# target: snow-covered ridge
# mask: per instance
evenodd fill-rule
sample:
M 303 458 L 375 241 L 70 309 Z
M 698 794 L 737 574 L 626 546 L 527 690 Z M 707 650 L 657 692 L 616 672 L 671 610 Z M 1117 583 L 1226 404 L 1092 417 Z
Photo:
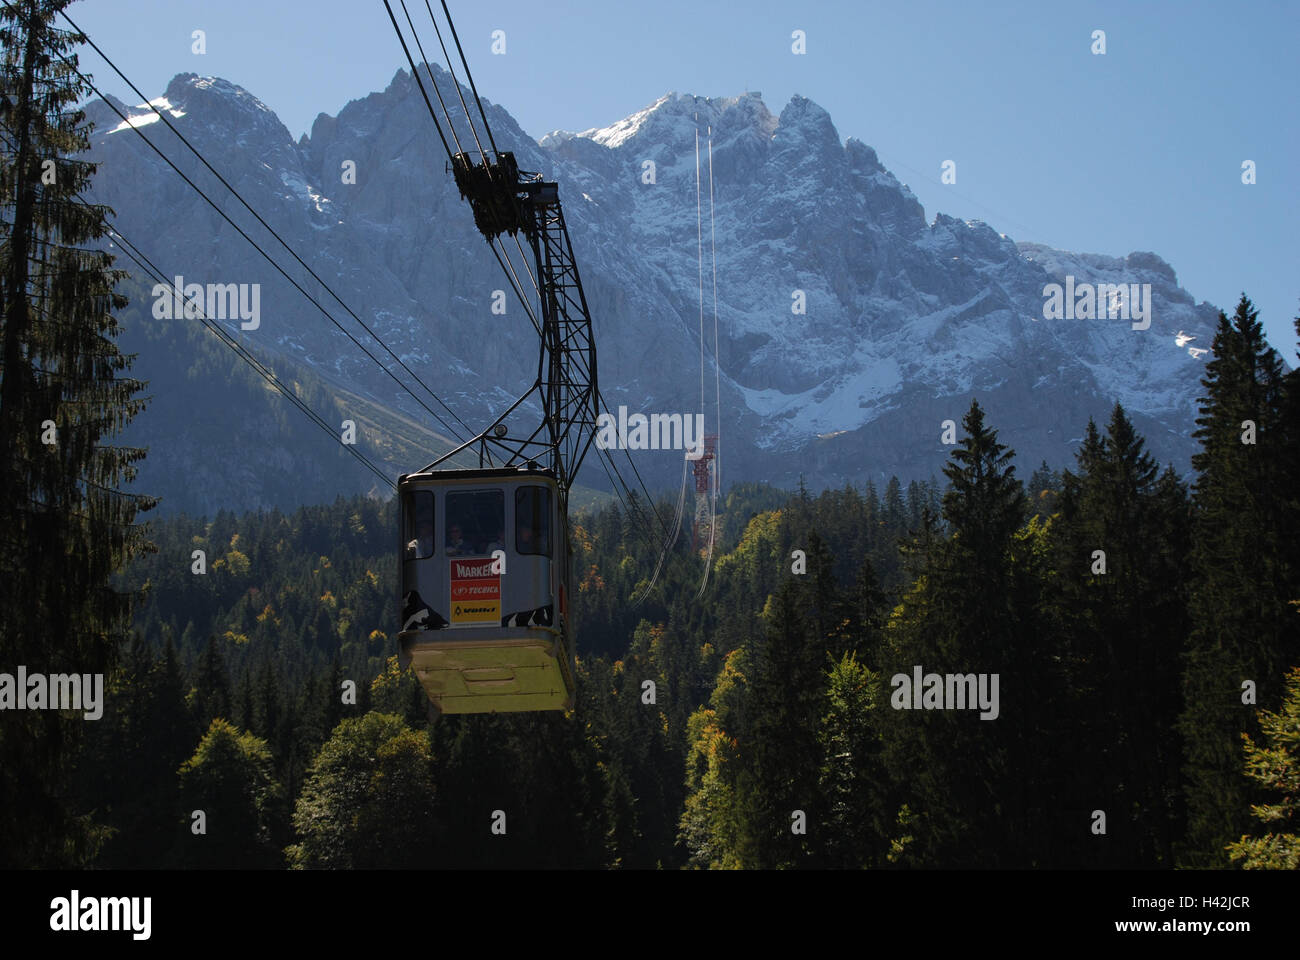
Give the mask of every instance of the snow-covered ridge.
M 710 126 L 717 126 L 725 116 L 734 116 L 736 124 L 751 128 L 762 136 L 770 138 L 779 126 L 779 119 L 767 110 L 758 92 L 748 92 L 735 97 L 709 98 L 669 92 L 644 108 L 608 126 L 590 128 L 580 132 L 554 130 L 538 140 L 539 147 L 553 148 L 576 138 L 586 139 L 610 149 L 616 149 L 629 143 L 643 134 L 652 132 L 651 128 L 655 122 L 661 122 L 675 129 L 698 128 L 703 136 Z
M 675 94 L 670 92 L 642 110 L 607 127 L 590 129 L 576 135 L 613 149 L 618 147 L 633 137 L 647 121 L 655 111 L 674 98 Z
M 186 115 L 185 111 L 174 108 L 169 100 L 165 97 L 159 97 L 131 108 L 126 120 L 120 123 L 107 133 L 116 133 L 131 128 L 144 126 L 156 122 L 160 119 L 160 112 L 165 110 L 174 118 L 180 118 Z M 155 112 L 151 107 L 155 107 L 159 112 Z
M 862 140 L 841 140 L 828 113 L 806 97 L 795 97 L 776 115 L 751 92 L 717 99 L 670 92 L 619 121 L 578 132 L 555 130 L 535 142 L 498 105 L 486 104 L 498 146 L 516 152 L 521 167 L 557 180 L 597 333 L 602 391 L 609 403 L 649 412 L 697 411 L 700 403 L 700 356 L 705 355 L 708 426 L 714 427 L 712 269 L 716 250 L 721 419 L 731 478 L 835 484 L 879 471 L 920 478 L 937 472 L 949 451 L 938 444 L 939 422 L 960 418 L 975 395 L 1023 458 L 1067 465 L 1089 416 L 1104 420 L 1115 400 L 1123 402 L 1162 459 L 1186 463 L 1205 358 L 1217 311 L 1179 287 L 1173 268 L 1151 252 L 1108 257 L 1017 243 L 992 224 L 928 212 Z M 389 87 L 317 119 L 310 136 L 296 142 L 258 99 L 228 81 L 183 74 L 160 100 L 248 199 L 271 218 L 338 293 L 470 424 L 485 424 L 535 376 L 536 334 L 514 297 L 497 310 L 495 292 L 507 286 L 448 175 L 418 88 L 400 70 Z M 353 393 L 371 396 L 422 423 L 427 416 L 306 305 L 222 227 L 198 234 L 189 225 L 213 220 L 178 189 L 166 208 L 140 200 L 175 187 L 119 135 L 96 139 L 108 159 L 101 183 L 129 235 L 157 236 L 189 273 L 266 283 L 267 336 L 287 355 L 305 360 Z M 1072 276 L 1081 284 L 1151 284 L 1152 321 L 1148 330 L 1110 319 L 1046 320 L 1043 288 Z M 696 194 L 696 136 L 712 132 L 713 209 L 706 180 Z M 660 483 L 677 482 L 679 461 L 642 467 Z

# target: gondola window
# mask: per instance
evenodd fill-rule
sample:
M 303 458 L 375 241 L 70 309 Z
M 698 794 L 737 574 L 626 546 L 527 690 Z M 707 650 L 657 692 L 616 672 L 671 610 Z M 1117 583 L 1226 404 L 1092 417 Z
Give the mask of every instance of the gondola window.
M 406 559 L 423 559 L 433 555 L 435 540 L 434 511 L 434 494 L 430 491 L 410 491 L 405 494 L 406 500 L 403 513 L 406 523 L 404 534 Z
M 551 491 L 543 486 L 527 486 L 517 489 L 515 502 L 516 536 L 516 551 L 520 554 L 551 556 L 550 527 L 551 505 Z
M 453 491 L 446 494 L 445 548 L 448 556 L 484 556 L 501 547 L 505 536 L 504 493 L 499 490 L 481 490 L 477 491 Z

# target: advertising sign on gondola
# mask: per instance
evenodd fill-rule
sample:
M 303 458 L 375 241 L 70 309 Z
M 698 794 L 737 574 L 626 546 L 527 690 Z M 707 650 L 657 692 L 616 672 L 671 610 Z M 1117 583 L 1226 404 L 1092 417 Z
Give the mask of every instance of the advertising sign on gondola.
M 499 568 L 491 557 L 450 559 L 450 586 L 451 626 L 488 626 L 499 624 L 501 617 L 501 592 Z

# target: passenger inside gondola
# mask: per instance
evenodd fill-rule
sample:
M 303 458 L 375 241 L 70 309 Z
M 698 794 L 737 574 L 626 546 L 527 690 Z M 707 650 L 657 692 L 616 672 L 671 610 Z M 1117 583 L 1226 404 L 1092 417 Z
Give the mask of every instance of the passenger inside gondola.
M 423 491 L 407 493 L 404 513 L 406 520 L 406 539 L 404 552 L 406 559 L 419 559 L 431 556 L 434 551 L 434 501 L 431 493 Z
M 501 490 L 465 490 L 449 492 L 446 497 L 446 516 L 448 535 L 446 544 L 447 556 L 483 556 L 489 554 L 493 533 L 504 528 L 504 496 Z
M 551 547 L 549 542 L 550 512 L 549 494 L 541 487 L 528 487 L 516 491 L 516 549 L 519 554 L 532 555 L 551 556 Z
M 417 536 L 407 543 L 406 554 L 408 559 L 431 556 L 433 549 L 433 524 L 431 518 L 424 518 L 419 523 L 417 529 Z
M 463 537 L 462 527 L 458 524 L 451 524 L 448 529 L 448 534 L 446 542 L 446 552 L 448 556 L 455 556 L 464 555 L 470 552 L 470 546 Z
M 517 552 L 521 554 L 549 556 L 550 552 L 549 540 L 543 523 L 536 525 L 522 522 L 517 528 Z

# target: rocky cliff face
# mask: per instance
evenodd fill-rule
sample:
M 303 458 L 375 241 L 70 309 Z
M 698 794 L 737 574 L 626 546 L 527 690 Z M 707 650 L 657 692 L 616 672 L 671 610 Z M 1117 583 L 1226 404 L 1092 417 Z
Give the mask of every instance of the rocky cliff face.
M 1015 241 L 982 222 L 927 216 L 915 197 L 859 140 L 842 141 L 827 112 L 798 96 L 774 116 L 755 92 L 721 100 L 670 94 L 613 126 L 531 140 L 499 105 L 485 104 L 499 147 L 515 151 L 520 167 L 557 179 L 595 325 L 604 397 L 632 412 L 691 413 L 700 410 L 700 262 L 697 241 L 696 134 L 701 150 L 706 423 L 715 430 L 711 232 L 716 246 L 723 478 L 826 485 L 886 476 L 927 477 L 938 472 L 949 451 L 940 441 L 942 420 L 959 420 L 975 395 L 1025 467 L 1069 464 L 1089 416 L 1103 420 L 1116 399 L 1124 404 L 1160 459 L 1187 468 L 1202 363 L 1173 341 L 1180 330 L 1208 347 L 1217 310 L 1179 288 L 1173 269 L 1153 253 L 1114 257 L 1074 254 Z M 318 120 L 297 144 L 265 104 L 228 81 L 180 74 L 155 103 L 358 315 L 468 423 L 478 429 L 523 390 L 536 368 L 537 336 L 513 296 L 504 317 L 491 312 L 495 291 L 509 288 L 457 192 L 423 102 L 409 74 L 400 71 L 389 86 Z M 288 371 L 319 379 L 334 416 L 370 411 L 360 445 L 396 474 L 432 460 L 447 433 L 194 194 L 102 103 L 95 103 L 96 198 L 115 207 L 122 231 L 185 282 L 261 283 L 261 326 L 236 335 Z M 283 499 L 276 481 L 257 473 L 338 460 L 324 436 L 297 436 L 283 462 L 249 449 L 227 483 L 199 498 L 172 497 L 186 509 L 257 506 Z M 147 110 L 121 105 L 151 137 L 353 334 L 382 356 L 341 307 L 257 225 Z M 1151 320 L 1144 330 L 1121 318 L 1046 319 L 1044 288 L 1072 284 L 1150 285 Z M 157 492 L 197 466 L 145 413 L 131 437 L 153 447 L 140 484 Z M 652 487 L 676 484 L 680 453 L 647 451 L 636 458 Z M 187 394 L 164 401 L 195 409 L 226 401 L 221 384 L 193 383 Z M 176 360 L 151 352 L 142 336 L 138 376 Z M 714 218 L 710 225 L 707 138 L 711 130 Z M 338 470 L 339 493 L 370 482 Z M 127 324 L 156 324 L 145 302 Z M 434 68 L 449 104 L 457 101 L 448 76 Z M 329 492 L 328 469 L 306 497 Z M 584 478 L 598 486 L 604 473 L 592 463 Z M 285 450 L 281 437 L 262 439 L 267 450 Z M 225 410 L 232 423 L 257 411 Z M 262 391 L 255 402 L 283 403 Z

